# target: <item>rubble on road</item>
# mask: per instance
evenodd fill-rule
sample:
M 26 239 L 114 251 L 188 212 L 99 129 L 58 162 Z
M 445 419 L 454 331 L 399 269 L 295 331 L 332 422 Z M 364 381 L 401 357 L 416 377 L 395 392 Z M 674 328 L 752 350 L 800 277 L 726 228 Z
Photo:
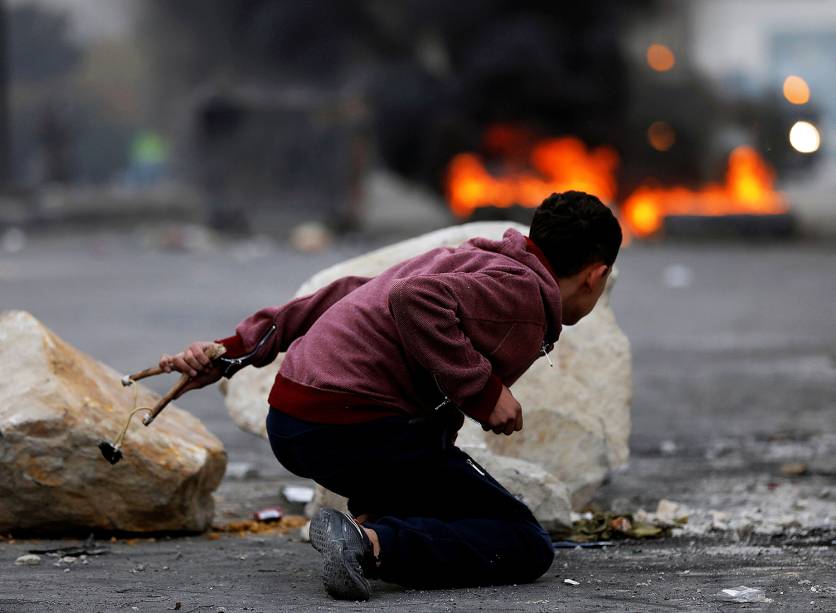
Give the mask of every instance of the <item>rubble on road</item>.
M 298 515 L 285 515 L 277 521 L 265 522 L 257 520 L 244 520 L 234 521 L 224 524 L 218 524 L 213 526 L 211 535 L 216 537 L 224 533 L 237 534 L 240 538 L 252 534 L 287 534 L 303 528 L 309 521 L 306 517 Z

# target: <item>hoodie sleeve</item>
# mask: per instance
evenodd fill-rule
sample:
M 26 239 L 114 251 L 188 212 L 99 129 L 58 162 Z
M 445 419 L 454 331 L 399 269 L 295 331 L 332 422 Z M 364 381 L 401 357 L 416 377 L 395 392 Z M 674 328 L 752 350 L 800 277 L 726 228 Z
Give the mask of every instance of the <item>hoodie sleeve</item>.
M 397 281 L 390 292 L 389 307 L 404 348 L 419 364 L 433 375 L 441 388 L 464 412 L 483 424 L 494 408 L 504 383 L 494 374 L 490 361 L 476 349 L 461 327 L 463 318 L 482 319 L 495 325 L 503 320 L 508 322 L 531 310 L 532 284 L 521 276 L 506 273 L 490 274 L 485 272 L 469 273 L 453 273 L 408 277 Z
M 367 282 L 370 278 L 353 276 L 340 278 L 310 295 L 300 297 L 282 306 L 265 308 L 255 313 L 237 325 L 235 335 L 215 341 L 225 346 L 227 351 L 224 357 L 233 358 L 247 357 L 244 364 L 232 366 L 225 373 L 228 377 L 247 365 L 259 367 L 264 366 L 272 362 L 280 352 L 286 351 L 293 341 L 305 334 L 319 317 L 335 303 L 348 294 Z

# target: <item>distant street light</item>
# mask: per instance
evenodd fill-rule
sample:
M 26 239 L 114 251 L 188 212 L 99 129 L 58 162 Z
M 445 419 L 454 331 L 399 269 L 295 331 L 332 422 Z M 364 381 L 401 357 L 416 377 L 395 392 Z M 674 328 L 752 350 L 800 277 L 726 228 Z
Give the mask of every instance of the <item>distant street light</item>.
M 806 104 L 810 98 L 810 89 L 806 81 L 801 77 L 794 75 L 790 75 L 785 80 L 783 86 L 783 93 L 786 99 L 792 104 L 801 105 Z
M 820 146 L 820 134 L 816 126 L 809 122 L 805 121 L 798 121 L 792 127 L 789 133 L 789 140 L 792 147 L 801 153 L 812 153 L 818 150 Z
M 661 72 L 665 72 L 671 70 L 675 64 L 675 56 L 672 50 L 665 45 L 656 43 L 649 46 L 647 50 L 646 57 L 648 65 L 654 70 Z

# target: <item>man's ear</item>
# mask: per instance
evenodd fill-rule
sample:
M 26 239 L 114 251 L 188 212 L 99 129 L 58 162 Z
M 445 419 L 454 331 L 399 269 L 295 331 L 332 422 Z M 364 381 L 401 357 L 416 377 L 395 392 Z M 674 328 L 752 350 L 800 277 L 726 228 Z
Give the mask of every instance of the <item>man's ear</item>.
M 610 267 L 600 262 L 598 263 L 594 263 L 589 265 L 586 276 L 586 285 L 591 289 L 596 287 L 604 280 L 610 271 Z

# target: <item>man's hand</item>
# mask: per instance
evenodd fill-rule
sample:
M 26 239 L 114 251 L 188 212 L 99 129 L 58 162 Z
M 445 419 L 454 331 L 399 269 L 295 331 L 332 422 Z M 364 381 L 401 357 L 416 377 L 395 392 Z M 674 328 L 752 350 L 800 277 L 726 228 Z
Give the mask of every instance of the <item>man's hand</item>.
M 511 435 L 514 431 L 520 431 L 523 427 L 523 422 L 522 409 L 519 403 L 513 396 L 508 388 L 503 385 L 500 395 L 494 408 L 489 416 L 486 424 L 482 424 L 483 429 L 486 431 L 490 430 L 497 434 Z
M 216 382 L 222 378 L 222 370 L 213 364 L 211 360 L 205 352 L 207 347 L 214 345 L 212 342 L 198 341 L 191 344 L 183 351 L 172 356 L 165 354 L 160 357 L 159 366 L 167 372 L 177 371 L 190 376 L 191 380 L 183 389 L 177 397 L 188 391 L 201 388 Z

